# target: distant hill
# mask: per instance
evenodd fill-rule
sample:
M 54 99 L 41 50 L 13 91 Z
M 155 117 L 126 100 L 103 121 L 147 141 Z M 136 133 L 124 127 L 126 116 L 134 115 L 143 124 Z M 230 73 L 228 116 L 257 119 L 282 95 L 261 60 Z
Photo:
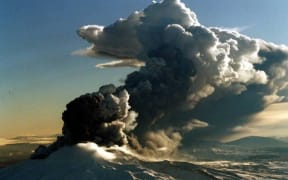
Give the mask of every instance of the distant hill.
M 249 137 L 245 137 L 237 140 L 226 143 L 226 144 L 231 145 L 239 146 L 244 147 L 258 148 L 279 147 L 288 147 L 288 143 L 278 140 L 274 138 L 268 137 L 250 136 Z
M 14 144 L 9 144 L 0 146 L 0 169 L 11 165 L 16 164 L 25 160 L 29 159 L 32 153 L 39 145 L 40 144 L 22 143 L 18 143 Z
M 288 143 L 288 137 L 281 137 L 277 138 L 274 138 L 282 142 L 284 142 Z

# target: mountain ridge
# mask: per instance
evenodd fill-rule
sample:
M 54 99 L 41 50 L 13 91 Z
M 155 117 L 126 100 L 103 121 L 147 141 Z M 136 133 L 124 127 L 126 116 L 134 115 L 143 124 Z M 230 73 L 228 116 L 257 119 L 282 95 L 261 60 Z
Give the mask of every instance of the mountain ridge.
M 272 137 L 268 137 L 254 136 L 248 136 L 236 140 L 225 143 L 225 144 L 229 145 L 242 146 L 246 146 L 255 148 L 272 147 L 288 147 L 288 143 L 285 142 Z

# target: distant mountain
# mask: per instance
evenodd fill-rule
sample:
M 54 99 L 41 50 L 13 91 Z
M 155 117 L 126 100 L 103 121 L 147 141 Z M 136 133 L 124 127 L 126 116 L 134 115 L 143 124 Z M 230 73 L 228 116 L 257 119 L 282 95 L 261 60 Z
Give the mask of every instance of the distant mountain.
M 16 164 L 22 161 L 30 158 L 32 152 L 40 145 L 45 145 L 50 144 L 56 140 L 57 136 L 60 136 L 57 134 L 53 134 L 55 135 L 41 136 L 19 136 L 11 138 L 0 138 L 0 168 L 1 168 L 15 164 Z
M 267 148 L 274 147 L 272 148 L 279 147 L 288 147 L 288 143 L 278 140 L 274 138 L 268 137 L 250 136 L 249 137 L 245 137 L 237 140 L 226 143 L 226 144 L 231 145 L 240 146 L 246 148 L 244 147 L 259 148 Z
M 276 137 L 275 139 L 279 140 L 280 141 L 288 143 L 288 137 Z
M 20 162 L 30 158 L 31 154 L 39 145 L 40 144 L 22 143 L 18 143 L 18 142 L 15 144 L 11 144 L 1 145 L 0 148 L 0 169 L 4 167 L 19 163 Z

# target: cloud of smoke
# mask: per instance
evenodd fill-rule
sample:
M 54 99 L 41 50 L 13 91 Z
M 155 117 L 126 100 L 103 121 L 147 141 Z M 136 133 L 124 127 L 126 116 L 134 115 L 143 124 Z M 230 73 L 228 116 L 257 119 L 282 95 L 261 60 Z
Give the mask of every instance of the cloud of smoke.
M 120 59 L 120 63 L 111 63 L 97 67 L 132 66 L 140 62 L 146 63 L 140 69 L 128 75 L 123 86 L 117 88 L 110 86 L 101 89 L 98 93 L 88 94 L 80 97 L 68 104 L 63 116 L 64 123 L 63 134 L 73 142 L 86 139 L 91 140 L 101 145 L 124 144 L 130 139 L 130 144 L 143 153 L 154 154 L 158 155 L 162 153 L 173 154 L 183 139 L 190 143 L 195 139 L 208 138 L 219 138 L 230 133 L 233 128 L 247 121 L 247 117 L 260 111 L 270 104 L 285 100 L 282 92 L 288 87 L 288 48 L 252 38 L 230 30 L 212 27 L 206 27 L 198 22 L 196 15 L 179 0 L 165 0 L 158 3 L 153 3 L 141 12 L 134 12 L 126 19 L 121 19 L 110 25 L 105 27 L 94 25 L 83 26 L 78 31 L 78 35 L 92 44 L 89 50 L 90 54 L 109 56 Z M 76 122 L 80 120 L 90 126 L 79 126 Z M 138 112 L 137 126 L 134 130 L 136 114 L 132 111 Z M 127 127 L 135 134 L 126 136 Z M 128 97 L 128 92 L 131 109 L 129 112 Z
M 87 94 L 79 97 L 67 104 L 67 109 L 63 113 L 62 118 L 64 122 L 63 130 L 63 134 L 67 142 L 71 142 L 72 145 L 79 142 L 88 141 L 93 141 L 99 145 L 103 145 L 108 146 L 116 144 L 121 145 L 127 144 L 127 140 L 126 133 L 132 130 L 136 127 L 136 123 L 135 119 L 138 115 L 133 111 L 129 111 L 130 107 L 128 103 L 129 96 L 126 90 L 116 92 L 116 86 L 109 84 L 111 85 L 102 86 L 97 93 Z
M 185 124 L 181 127 L 169 127 L 165 129 L 158 129 L 153 131 L 149 130 L 146 133 L 144 137 L 145 141 L 141 144 L 140 142 L 139 144 L 138 138 L 134 136 L 129 136 L 130 144 L 132 146 L 133 150 L 145 157 L 152 157 L 158 159 L 164 159 L 183 158 L 178 153 L 178 149 L 182 144 L 181 139 L 182 141 L 182 136 L 191 131 L 197 129 L 203 128 L 208 126 L 208 123 L 196 119 L 192 119 Z
M 63 136 L 58 137 L 57 141 L 48 147 L 40 146 L 31 157 L 32 159 L 44 158 L 61 147 L 67 145 L 72 145 L 85 142 L 94 142 L 101 146 L 124 145 L 128 143 L 127 134 L 134 129 L 137 125 L 136 121 L 137 113 L 131 110 L 128 103 L 129 95 L 126 90 L 118 91 L 114 85 L 110 84 L 100 87 L 98 92 L 83 95 L 75 99 L 66 105 L 66 110 L 63 112 L 62 117 L 64 124 L 62 130 Z
M 135 136 L 140 137 L 140 143 L 144 144 L 151 139 L 158 140 L 167 136 L 168 129 L 172 126 L 180 127 L 187 122 L 187 126 L 180 131 L 177 127 L 180 134 L 197 126 L 197 121 L 189 121 L 193 119 L 201 119 L 205 121 L 202 125 L 202 129 L 211 129 L 207 131 L 186 133 L 189 138 L 206 136 L 215 137 L 214 133 L 220 137 L 228 133 L 234 127 L 245 122 L 248 116 L 260 111 L 270 104 L 282 101 L 285 97 L 280 92 L 287 88 L 287 63 L 288 47 L 280 46 L 243 35 L 238 32 L 214 27 L 210 28 L 202 25 L 198 22 L 196 15 L 179 0 L 166 0 L 161 2 L 152 4 L 142 11 L 133 13 L 126 19 L 121 19 L 106 27 L 92 26 L 84 26 L 77 32 L 81 37 L 92 43 L 94 52 L 108 54 L 117 58 L 129 58 L 128 64 L 134 59 L 145 62 L 145 66 L 127 76 L 124 86 L 117 88 L 127 90 L 130 95 L 130 104 L 133 110 L 139 113 L 138 125 L 134 131 Z M 154 143 L 150 143 L 149 147 L 158 147 Z

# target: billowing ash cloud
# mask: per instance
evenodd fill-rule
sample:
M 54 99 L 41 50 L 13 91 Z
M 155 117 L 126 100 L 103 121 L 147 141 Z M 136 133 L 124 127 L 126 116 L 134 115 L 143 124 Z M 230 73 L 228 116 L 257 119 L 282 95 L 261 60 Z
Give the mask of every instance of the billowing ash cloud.
M 109 84 L 111 85 L 102 86 L 97 93 L 94 93 L 83 95 L 75 99 L 68 104 L 67 103 L 67 108 L 63 113 L 62 119 L 64 120 L 63 133 L 66 142 L 73 144 L 80 142 L 87 141 L 92 141 L 100 145 L 110 146 L 115 144 L 120 145 L 127 144 L 127 138 L 126 133 L 134 129 L 136 125 L 135 119 L 138 115 L 133 111 L 129 111 L 130 107 L 128 103 L 129 96 L 126 90 L 116 92 L 116 86 Z
M 262 110 L 269 104 L 281 101 L 285 98 L 280 95 L 287 86 L 287 61 L 288 49 L 284 46 L 279 46 L 260 40 L 251 38 L 235 32 L 218 28 L 208 28 L 199 23 L 194 13 L 178 0 L 167 0 L 160 3 L 154 3 L 141 12 L 135 12 L 126 19 L 121 19 L 113 24 L 106 27 L 92 26 L 84 26 L 77 32 L 80 36 L 92 43 L 95 54 L 108 54 L 117 58 L 128 58 L 127 64 L 131 63 L 131 59 L 145 62 L 145 67 L 128 75 L 124 86 L 118 89 L 125 89 L 129 92 L 132 109 L 139 113 L 138 125 L 134 133 L 144 138 L 147 133 L 147 128 L 152 131 L 157 131 L 173 126 L 179 126 L 193 118 L 201 119 L 209 124 L 209 131 L 204 130 L 205 133 L 197 132 L 192 132 L 193 136 L 197 137 L 204 134 L 210 135 L 214 133 L 220 135 L 228 133 L 229 129 L 246 121 L 248 116 Z
M 92 44 L 87 53 L 91 55 L 114 57 L 121 60 L 120 64 L 112 63 L 101 67 L 126 66 L 133 66 L 141 61 L 146 64 L 138 70 L 128 75 L 123 86 L 116 88 L 106 87 L 98 92 L 82 96 L 69 103 L 63 115 L 64 124 L 63 133 L 73 142 L 85 139 L 92 140 L 101 145 L 124 144 L 129 140 L 132 147 L 145 154 L 164 152 L 172 155 L 180 145 L 192 143 L 194 139 L 219 138 L 230 133 L 232 128 L 247 121 L 251 115 L 262 110 L 271 103 L 281 102 L 286 98 L 282 95 L 288 84 L 288 48 L 245 36 L 239 33 L 215 27 L 211 28 L 201 25 L 193 12 L 178 0 L 165 0 L 159 3 L 153 3 L 141 12 L 135 12 L 126 19 L 121 19 L 110 25 L 105 27 L 94 25 L 83 26 L 79 29 L 78 34 Z M 134 121 L 130 119 L 131 114 L 135 117 L 134 111 L 138 113 L 137 126 L 133 131 Z M 90 126 L 78 126 L 77 121 L 84 122 Z M 130 96 L 129 103 L 133 111 L 129 111 L 128 100 L 128 92 Z M 127 123 L 132 123 L 132 127 L 127 129 Z
M 31 156 L 32 159 L 39 159 L 46 157 L 63 146 L 72 145 L 83 142 L 94 142 L 101 146 L 124 145 L 128 144 L 128 134 L 137 126 L 136 119 L 138 114 L 130 109 L 128 102 L 129 98 L 129 93 L 125 90 L 117 90 L 115 86 L 111 84 L 100 87 L 98 92 L 86 94 L 79 97 L 70 102 L 66 106 L 66 110 L 63 112 L 62 117 L 64 124 L 62 130 L 63 136 L 59 136 L 54 143 L 47 147 L 43 146 L 39 146 Z

